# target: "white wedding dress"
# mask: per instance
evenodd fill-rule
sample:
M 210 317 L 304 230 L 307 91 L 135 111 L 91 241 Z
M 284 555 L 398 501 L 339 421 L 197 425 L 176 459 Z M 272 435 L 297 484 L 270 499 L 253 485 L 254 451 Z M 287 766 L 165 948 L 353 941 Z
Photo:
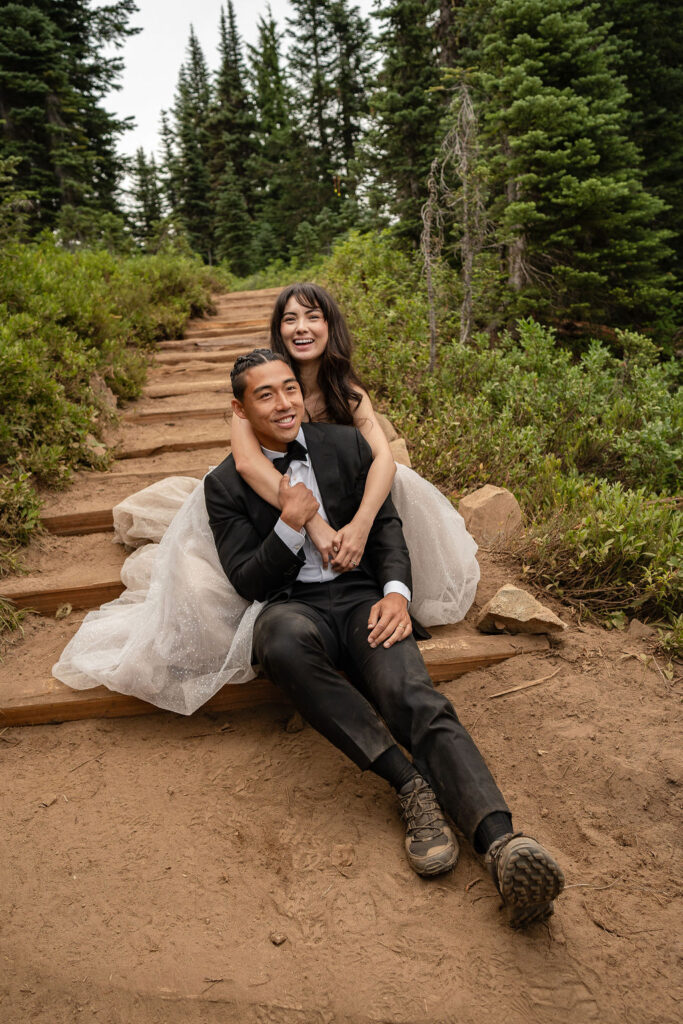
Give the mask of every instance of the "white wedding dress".
M 220 564 L 206 511 L 202 482 L 190 477 L 170 477 L 132 495 L 113 510 L 117 540 L 137 547 L 122 566 L 121 579 L 127 589 L 119 598 L 89 613 L 53 668 L 53 676 L 78 690 L 103 685 L 114 691 L 134 695 L 161 708 L 190 715 L 226 683 L 244 683 L 255 676 L 250 660 L 253 626 L 262 604 L 250 604 L 233 589 Z M 436 488 L 406 466 L 398 465 L 391 496 L 402 519 L 413 570 L 412 614 L 426 626 L 461 621 L 474 600 L 479 574 L 475 542 L 466 529 L 462 517 Z

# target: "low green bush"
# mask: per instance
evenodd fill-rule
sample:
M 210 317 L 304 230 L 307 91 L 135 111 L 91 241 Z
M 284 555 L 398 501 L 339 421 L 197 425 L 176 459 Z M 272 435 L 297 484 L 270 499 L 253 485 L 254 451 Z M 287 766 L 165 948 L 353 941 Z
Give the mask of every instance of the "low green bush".
M 0 574 L 15 570 L 15 547 L 26 542 L 40 520 L 35 485 L 65 485 L 74 466 L 106 467 L 107 459 L 94 442 L 111 411 L 103 404 L 101 380 L 122 400 L 139 396 L 146 374 L 149 350 L 159 338 L 180 336 L 188 317 L 211 308 L 210 290 L 220 288 L 229 281 L 191 257 L 169 253 L 123 257 L 101 250 L 67 251 L 48 238 L 31 245 L 9 241 L 0 252 Z
M 516 331 L 494 338 L 482 333 L 464 347 L 457 339 L 458 284 L 445 278 L 438 285 L 446 300 L 439 311 L 439 344 L 436 370 L 429 372 L 428 307 L 419 269 L 385 235 L 351 236 L 324 262 L 320 277 L 344 307 L 357 343 L 356 360 L 361 376 L 409 442 L 415 467 L 447 492 L 465 493 L 489 482 L 512 489 L 523 507 L 531 527 L 519 552 L 530 576 L 567 599 L 600 613 L 619 609 L 663 620 L 680 630 L 683 515 L 673 496 L 681 478 L 683 407 L 679 364 L 661 359 L 655 344 L 640 335 L 622 331 L 614 349 L 594 340 L 578 358 L 558 343 L 553 330 L 529 319 L 518 322 Z

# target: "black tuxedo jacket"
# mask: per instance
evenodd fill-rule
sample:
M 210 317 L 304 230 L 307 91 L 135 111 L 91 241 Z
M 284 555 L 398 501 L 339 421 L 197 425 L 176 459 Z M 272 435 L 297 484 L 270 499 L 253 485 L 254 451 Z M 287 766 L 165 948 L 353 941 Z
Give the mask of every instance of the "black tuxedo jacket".
M 303 553 L 294 554 L 273 530 L 280 512 L 259 497 L 238 474 L 231 454 L 204 479 L 206 507 L 221 563 L 233 587 L 248 600 L 268 601 L 291 588 L 305 560 Z M 356 428 L 323 423 L 302 424 L 309 455 L 330 525 L 337 530 L 351 521 L 360 504 L 373 455 L 369 446 Z M 360 567 L 378 582 L 380 590 L 391 580 L 400 581 L 412 590 L 410 560 L 398 514 L 389 496 L 378 512 L 367 542 Z

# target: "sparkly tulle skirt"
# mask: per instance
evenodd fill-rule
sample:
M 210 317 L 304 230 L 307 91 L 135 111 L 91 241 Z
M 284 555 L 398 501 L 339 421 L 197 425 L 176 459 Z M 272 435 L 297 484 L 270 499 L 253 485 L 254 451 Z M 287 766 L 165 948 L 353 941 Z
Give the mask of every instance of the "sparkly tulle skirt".
M 121 577 L 126 589 L 120 597 L 89 613 L 53 668 L 53 676 L 75 689 L 104 685 L 115 691 L 133 695 L 164 709 L 190 715 L 226 684 L 240 684 L 254 677 L 251 656 L 253 626 L 262 604 L 246 602 L 232 587 L 220 565 L 205 506 L 203 485 L 194 478 L 170 477 L 131 496 L 114 509 L 116 539 L 129 546 L 137 546 L 122 567 Z M 412 614 L 426 626 L 461 621 L 474 600 L 479 574 L 475 542 L 466 529 L 462 517 L 436 488 L 406 466 L 398 465 L 391 496 L 402 519 L 413 570 Z

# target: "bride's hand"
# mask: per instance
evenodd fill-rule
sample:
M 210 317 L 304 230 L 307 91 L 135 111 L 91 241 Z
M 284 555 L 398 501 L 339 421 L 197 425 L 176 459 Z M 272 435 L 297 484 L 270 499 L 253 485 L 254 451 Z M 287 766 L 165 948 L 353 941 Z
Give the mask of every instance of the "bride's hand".
M 371 525 L 355 517 L 349 524 L 345 526 L 336 533 L 333 546 L 337 549 L 332 561 L 332 568 L 338 571 L 346 571 L 354 569 L 360 564 L 364 551 Z
M 337 548 L 335 544 L 336 532 L 318 513 L 308 521 L 305 525 L 306 532 L 313 543 L 319 552 L 321 556 L 324 568 L 327 569 L 328 565 L 336 554 Z

